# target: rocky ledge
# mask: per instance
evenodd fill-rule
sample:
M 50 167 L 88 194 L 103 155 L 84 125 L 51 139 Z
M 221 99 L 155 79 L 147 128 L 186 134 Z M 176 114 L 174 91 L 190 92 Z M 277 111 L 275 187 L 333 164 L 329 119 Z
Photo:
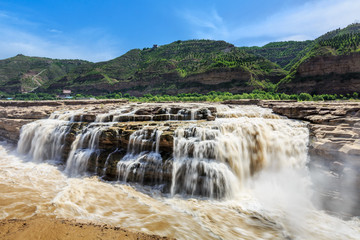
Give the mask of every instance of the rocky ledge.
M 259 105 L 272 108 L 273 112 L 282 115 L 287 116 L 288 118 L 304 120 L 310 122 L 311 142 L 310 149 L 310 153 L 312 156 L 316 155 L 332 161 L 341 158 L 351 159 L 355 161 L 360 159 L 360 102 L 295 102 L 290 103 L 284 102 L 262 101 Z
M 318 186 L 322 186 L 319 191 L 327 199 L 325 208 L 330 210 L 338 209 L 340 205 L 349 208 L 342 211 L 351 214 L 360 215 L 359 199 L 360 195 L 360 102 L 303 102 L 247 100 L 234 100 L 223 103 L 229 105 L 233 104 L 240 105 L 256 105 L 272 109 L 274 113 L 293 119 L 303 120 L 309 122 L 310 136 L 309 156 L 310 160 L 309 167 L 322 176 Z M 70 110 L 79 110 L 79 114 L 72 114 L 74 123 L 71 127 L 73 133 L 67 135 L 66 155 L 69 153 L 70 143 L 74 141 L 76 132 L 83 128 L 82 124 L 88 124 L 95 121 L 108 122 L 118 122 L 102 133 L 99 140 L 100 148 L 104 157 L 98 157 L 92 162 L 97 164 L 89 164 L 89 168 L 98 169 L 100 175 L 106 176 L 110 179 L 118 178 L 115 167 L 111 167 L 105 172 L 101 172 L 105 166 L 107 158 L 114 150 L 113 142 L 119 143 L 121 149 L 127 149 L 130 135 L 135 131 L 141 129 L 146 122 L 149 137 L 155 137 L 154 132 L 158 130 L 162 120 L 213 120 L 217 109 L 206 104 L 190 103 L 145 104 L 111 100 L 105 101 L 22 102 L 8 101 L 0 102 L 0 137 L 14 142 L 18 140 L 21 127 L 25 124 L 36 120 L 46 118 L 56 111 L 63 113 Z M 174 131 L 180 123 L 176 121 L 172 121 L 162 125 L 161 129 L 162 133 L 159 142 L 159 148 L 162 154 L 171 152 Z M 143 177 L 156 180 L 156 164 L 154 170 L 151 166 Z M 170 180 L 169 166 L 164 162 L 162 171 L 164 176 Z M 112 154 L 114 159 L 125 155 L 127 151 L 118 151 Z M 120 115 L 117 110 L 126 108 Z M 353 189 L 346 189 L 350 182 Z M 141 147 L 154 148 L 145 144 Z M 165 160 L 170 156 L 162 156 Z M 344 196 L 347 198 L 344 205 Z M 115 162 L 109 159 L 109 163 Z M 131 179 L 138 176 L 130 176 Z M 347 194 L 342 193 L 346 190 Z
M 128 100 L 75 100 L 77 101 L 69 100 L 62 101 L 0 101 L 0 140 L 5 140 L 11 142 L 16 143 L 19 138 L 20 130 L 23 125 L 41 119 L 48 118 L 53 112 L 57 111 L 87 109 L 97 110 L 102 109 L 104 110 L 114 108 L 117 106 L 128 103 Z
M 172 156 L 175 131 L 180 125 L 187 124 L 188 120 L 209 121 L 215 120 L 216 108 L 203 103 L 168 103 L 164 104 L 140 103 L 129 103 L 121 101 L 88 101 L 56 102 L 47 102 L 0 102 L 1 121 L 0 126 L 0 136 L 5 140 L 16 143 L 19 139 L 21 126 L 37 120 L 49 118 L 55 120 L 38 123 L 34 125 L 29 125 L 30 131 L 26 132 L 30 137 L 19 143 L 19 152 L 27 154 L 30 148 L 42 145 L 48 151 L 42 151 L 36 157 L 42 160 L 55 159 L 65 164 L 70 160 L 75 159 L 74 154 L 81 152 L 88 155 L 86 162 L 86 170 L 108 180 L 121 180 L 133 182 L 140 182 L 147 185 L 162 184 L 164 190 L 168 190 L 171 182 Z M 139 162 L 130 165 L 128 161 L 118 162 L 128 154 L 138 155 Z M 71 166 L 69 171 L 69 175 L 78 175 L 77 167 Z M 139 155 L 142 151 L 157 154 Z M 37 141 L 33 135 L 41 136 L 41 140 Z M 57 145 L 61 146 L 61 152 L 57 151 Z M 57 139 L 56 144 L 48 139 Z
M 360 215 L 360 111 L 360 102 L 291 102 L 259 101 L 258 105 L 271 108 L 274 113 L 283 115 L 289 118 L 309 121 L 310 135 L 309 155 L 310 159 L 309 165 L 310 169 L 313 173 L 313 178 L 319 188 L 318 190 L 321 194 L 322 203 L 324 208 L 344 215 Z
M 74 121 L 94 122 L 97 116 L 104 115 L 101 121 L 106 122 L 112 121 L 121 122 L 161 121 L 170 120 L 189 120 L 192 118 L 195 120 L 215 120 L 211 113 L 215 113 L 216 109 L 205 104 L 175 104 L 167 103 L 164 108 L 159 104 L 149 104 L 133 103 L 129 104 L 128 100 L 69 100 L 67 101 L 0 101 L 0 140 L 5 140 L 14 143 L 18 141 L 21 127 L 26 124 L 37 120 L 49 118 L 51 114 L 56 112 L 63 113 L 69 111 L 78 111 L 79 113 L 74 115 Z M 123 114 L 118 117 L 116 111 L 126 106 L 128 114 Z M 113 114 L 106 114 L 113 112 Z

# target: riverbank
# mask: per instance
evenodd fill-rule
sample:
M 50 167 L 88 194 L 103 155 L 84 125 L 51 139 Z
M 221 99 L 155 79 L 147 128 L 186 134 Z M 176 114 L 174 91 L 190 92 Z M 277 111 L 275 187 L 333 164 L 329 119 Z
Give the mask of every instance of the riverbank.
M 6 219 L 0 220 L 0 239 L 13 240 L 51 240 L 55 239 L 70 240 L 76 240 L 80 239 L 95 240 L 125 239 L 131 240 L 135 239 L 154 240 L 161 239 L 165 240 L 170 238 L 153 235 L 147 235 L 147 234 L 129 231 L 119 227 L 115 227 L 108 225 L 102 225 L 84 221 L 59 219 L 47 216 L 35 216 L 27 219 Z

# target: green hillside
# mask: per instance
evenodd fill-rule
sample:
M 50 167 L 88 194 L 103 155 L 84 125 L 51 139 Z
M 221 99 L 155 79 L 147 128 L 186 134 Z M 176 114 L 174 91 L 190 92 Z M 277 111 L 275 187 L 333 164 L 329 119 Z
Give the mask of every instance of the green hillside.
M 87 66 L 81 69 L 77 68 L 70 72 L 66 77 L 66 85 L 60 85 L 65 79 L 59 79 L 43 86 L 45 91 L 62 86 L 71 88 L 95 84 L 100 85 L 112 85 L 115 90 L 122 90 L 123 83 L 138 83 L 137 89 L 140 89 L 140 85 L 145 85 L 151 83 L 160 79 L 167 80 L 166 87 L 170 85 L 177 89 L 186 88 L 186 85 L 179 83 L 182 79 L 199 74 L 203 74 L 216 72 L 238 70 L 246 73 L 250 76 L 249 80 L 250 84 L 263 84 L 262 81 L 269 81 L 272 79 L 280 80 L 286 73 L 280 67 L 263 57 L 254 55 L 223 41 L 201 40 L 190 40 L 188 41 L 177 41 L 170 44 L 160 46 L 156 46 L 152 48 L 134 49 L 115 59 L 106 62 L 102 62 Z
M 308 51 L 304 52 L 304 56 L 293 65 L 288 75 L 283 79 L 278 84 L 283 84 L 292 80 L 295 78 L 299 67 L 302 63 L 309 61 L 313 58 L 320 56 L 328 56 L 326 55 L 337 56 L 346 55 L 353 52 L 360 52 L 360 24 L 353 24 L 348 27 L 342 30 L 337 30 L 327 33 L 315 40 L 311 47 L 312 48 L 305 49 Z
M 339 28 L 335 30 L 330 31 L 317 38 L 316 41 L 326 40 L 330 39 L 344 35 L 358 33 L 360 32 L 360 23 L 353 23 L 344 28 L 343 29 Z
M 309 41 L 294 41 L 274 42 L 267 44 L 262 47 L 244 47 L 240 48 L 248 52 L 257 55 L 259 55 L 277 64 L 286 70 L 288 70 L 291 68 L 293 61 L 300 53 L 311 45 L 313 41 L 307 40 Z
M 0 60 L 0 91 L 11 93 L 12 92 L 31 92 L 49 82 L 57 79 L 65 75 L 76 68 L 82 65 L 86 65 L 90 64 L 89 62 L 80 60 L 61 60 L 46 58 L 34 57 L 30 57 L 19 54 L 17 56 L 3 60 Z
M 153 48 L 146 48 L 142 50 L 133 50 L 122 57 L 116 59 L 99 66 L 103 70 L 113 77 L 121 79 L 131 76 L 135 77 L 140 76 L 144 78 L 152 78 L 154 74 L 159 74 L 171 72 L 175 72 L 182 77 L 206 72 L 210 70 L 225 68 L 241 68 L 252 73 L 262 75 L 274 70 L 279 69 L 275 65 L 262 57 L 256 56 L 240 49 L 236 48 L 231 44 L 222 41 L 200 40 L 191 40 L 189 41 L 177 41 L 170 44 Z
M 267 44 L 262 47 L 241 47 L 247 52 L 262 56 L 279 65 L 285 70 L 293 72 L 302 62 L 310 57 L 327 54 L 329 51 L 337 55 L 345 54 L 356 50 L 357 36 L 360 32 L 360 23 L 354 23 L 342 29 L 338 29 L 328 32 L 314 40 L 302 41 L 296 41 L 274 42 Z M 352 43 L 352 47 L 348 47 L 351 45 Z M 332 51 L 335 50 L 335 53 Z
M 69 89 L 76 93 L 99 95 L 116 92 L 126 92 L 138 96 L 148 93 L 155 94 L 175 94 L 193 92 L 206 93 L 214 90 L 219 91 L 228 91 L 233 93 L 250 92 L 255 89 L 272 91 L 278 87 L 293 82 L 297 78 L 299 66 L 320 56 L 342 56 L 359 52 L 360 42 L 360 24 L 351 24 L 345 28 L 331 31 L 314 40 L 302 41 L 273 42 L 260 47 L 236 47 L 232 44 L 224 41 L 202 40 L 176 41 L 170 44 L 141 49 L 134 49 L 119 57 L 108 61 L 95 63 L 79 60 L 61 60 L 20 55 L 0 61 L 0 92 L 12 93 L 31 92 L 58 93 L 65 89 Z M 288 88 L 283 88 L 290 92 L 294 88 L 294 84 L 290 84 Z M 357 69 L 353 70 L 353 79 L 357 79 Z M 337 76 L 333 75 L 332 81 L 338 81 Z M 321 80 L 321 76 L 316 76 L 317 81 Z M 301 78 L 302 82 L 309 81 L 305 78 Z M 347 77 L 342 75 L 342 80 Z

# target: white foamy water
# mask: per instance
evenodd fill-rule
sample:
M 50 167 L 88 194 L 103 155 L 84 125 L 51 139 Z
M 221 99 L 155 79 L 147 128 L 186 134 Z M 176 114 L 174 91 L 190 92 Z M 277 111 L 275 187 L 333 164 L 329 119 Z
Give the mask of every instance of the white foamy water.
M 55 146 L 62 146 L 58 138 L 51 139 L 55 131 L 62 132 L 68 122 L 60 119 L 51 120 L 51 127 L 42 122 L 27 127 L 46 134 L 46 138 L 42 135 L 37 136 L 31 131 L 24 131 L 18 147 L 20 153 L 24 154 L 35 161 L 24 161 L 24 155 L 19 156 L 0 144 L 0 218 L 24 218 L 37 214 L 54 215 L 58 217 L 90 220 L 95 222 L 115 225 L 138 231 L 185 239 L 360 239 L 360 221 L 356 218 L 346 221 L 329 215 L 315 208 L 311 201 L 312 191 L 310 178 L 306 167 L 307 157 L 308 133 L 307 127 L 303 123 L 280 118 L 265 111 L 249 107 L 251 113 L 247 117 L 243 108 L 226 108 L 223 112 L 232 111 L 232 118 L 227 117 L 211 122 L 190 122 L 178 127 L 175 133 L 171 189 L 169 193 L 163 193 L 149 186 L 139 186 L 135 187 L 118 182 L 104 182 L 95 177 L 68 177 L 81 174 L 80 167 L 73 163 L 87 158 L 83 156 L 77 160 L 69 155 L 66 171 L 62 172 L 55 166 L 47 164 L 44 160 L 55 158 L 61 149 Z M 131 135 L 125 159 L 116 166 L 123 169 L 121 177 L 126 179 L 132 165 L 145 164 L 141 159 L 145 157 L 160 165 L 162 161 L 159 151 L 159 139 L 163 131 L 159 128 L 151 132 L 140 129 Z M 97 150 L 100 127 L 97 123 L 78 134 L 71 149 L 80 152 Z M 145 145 L 151 148 L 150 153 L 142 150 Z M 38 142 L 44 142 L 43 146 L 38 146 Z M 52 148 L 53 141 L 58 141 Z M 63 126 L 58 121 L 64 121 Z M 142 176 L 140 171 L 136 176 Z M 71 173 L 74 169 L 76 174 Z

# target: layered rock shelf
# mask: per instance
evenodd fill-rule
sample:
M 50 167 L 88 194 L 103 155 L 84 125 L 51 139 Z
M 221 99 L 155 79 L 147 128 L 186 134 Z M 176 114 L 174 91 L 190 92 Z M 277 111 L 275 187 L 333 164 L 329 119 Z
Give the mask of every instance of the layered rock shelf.
M 41 119 L 48 118 L 53 112 L 63 110 L 90 109 L 95 110 L 112 108 L 112 107 L 121 105 L 129 102 L 125 100 L 78 100 L 76 101 L 0 101 L 0 139 L 16 143 L 19 137 L 21 127 L 26 124 Z
M 360 103 L 356 102 L 301 102 L 285 101 L 233 100 L 223 104 L 250 105 L 257 105 L 263 107 L 271 108 L 273 112 L 293 119 L 298 119 L 310 122 L 311 135 L 312 139 L 310 148 L 313 154 L 333 159 L 339 154 L 344 154 L 349 158 L 360 159 Z M 81 113 L 74 115 L 74 121 L 94 122 L 97 116 L 110 112 L 128 104 L 127 102 L 122 100 L 87 101 L 40 101 L 36 102 L 20 101 L 0 101 L 0 136 L 15 143 L 18 139 L 20 130 L 23 125 L 36 120 L 48 118 L 53 112 L 58 111 L 62 112 L 81 109 Z M 163 108 L 155 104 L 132 104 L 133 109 L 138 108 L 133 114 L 117 116 L 114 114 L 107 114 L 103 117 L 102 122 L 108 122 L 112 121 L 123 122 L 138 122 L 176 120 L 190 120 L 192 115 L 188 113 L 178 114 L 182 108 L 180 104 Z M 214 120 L 214 116 L 216 112 L 216 108 L 210 106 L 204 110 L 200 110 L 194 116 L 194 120 Z M 198 107 L 196 104 L 192 106 L 188 106 L 189 109 Z M 208 109 L 211 114 L 206 114 Z
M 300 93 L 304 92 L 320 94 L 324 93 L 331 94 L 345 94 L 359 91 L 360 85 L 360 55 L 358 51 L 353 53 L 345 54 L 340 56 L 336 56 L 331 54 L 322 56 L 318 56 L 311 58 L 300 64 L 295 75 L 295 78 L 290 82 L 289 82 L 278 87 L 280 92 L 295 93 Z
M 298 119 L 310 122 L 311 138 L 312 139 L 310 149 L 312 153 L 333 160 L 340 154 L 345 154 L 347 158 L 360 159 L 360 103 L 356 102 L 304 102 L 282 101 L 240 100 L 233 100 L 223 103 L 229 105 L 233 104 L 240 105 L 257 105 L 262 107 L 271 108 L 273 112 L 293 119 Z M 131 126 L 130 122 L 162 121 L 171 120 L 191 120 L 191 113 L 179 113 L 182 109 L 181 104 L 168 104 L 168 106 L 162 108 L 160 104 L 130 104 L 130 109 L 137 109 L 134 113 L 127 115 L 116 116 L 116 113 L 112 114 L 106 114 L 128 104 L 127 101 L 119 100 L 93 100 L 85 101 L 37 101 L 32 102 L 26 101 L 0 101 L 0 136 L 8 141 L 17 142 L 20 130 L 23 125 L 36 120 L 48 118 L 53 113 L 57 111 L 61 112 L 81 110 L 79 113 L 74 115 L 74 121 L 94 122 L 97 116 L 104 114 L 102 122 L 108 122 L 112 121 L 121 122 L 128 122 Z M 188 108 L 199 108 L 200 110 L 193 116 L 194 120 L 213 120 L 217 109 L 209 105 L 206 109 L 201 110 L 197 104 L 188 104 Z M 206 113 L 208 109 L 210 114 Z
M 313 180 L 318 188 L 317 191 L 320 193 L 324 208 L 342 215 L 343 216 L 360 215 L 360 127 L 360 102 L 299 102 L 293 103 L 266 101 L 261 101 L 258 105 L 272 108 L 274 113 L 280 114 L 288 117 L 288 118 L 304 120 L 309 122 L 310 134 L 310 139 L 309 154 L 310 160 L 309 164 L 310 170 L 314 172 L 313 176 Z
M 325 159 L 333 161 L 343 158 L 354 160 L 360 167 L 360 161 L 355 161 L 360 159 L 360 102 L 298 102 L 294 103 L 278 102 L 270 102 L 262 101 L 259 105 L 272 108 L 273 112 L 282 115 L 287 116 L 288 118 L 304 120 L 310 122 L 311 141 L 310 150 L 310 155 L 315 156 L 322 157 Z
M 41 119 L 62 116 L 68 111 L 72 111 L 70 122 L 70 129 L 66 136 L 62 158 L 64 162 L 68 157 L 73 143 L 79 131 L 83 131 L 87 126 L 96 127 L 97 122 L 112 124 L 102 130 L 98 140 L 100 150 L 89 159 L 88 169 L 107 180 L 120 179 L 117 169 L 118 159 L 122 159 L 128 152 L 130 143 L 130 136 L 136 131 L 146 128 L 147 139 L 143 139 L 141 146 L 144 150 L 154 151 L 154 144 L 157 131 L 161 130 L 161 134 L 158 140 L 158 150 L 163 160 L 160 166 L 151 159 L 144 160 L 149 163 L 141 179 L 148 184 L 161 182 L 166 183 L 168 188 L 171 181 L 172 162 L 168 161 L 172 155 L 175 130 L 187 120 L 208 121 L 214 120 L 217 114 L 216 108 L 208 103 L 180 103 L 152 104 L 130 103 L 119 100 L 108 100 L 104 101 L 64 101 L 60 102 L 52 101 L 36 102 L 0 101 L 0 136 L 5 140 L 16 143 L 18 140 L 21 127 L 26 124 Z M 329 182 L 329 187 L 321 190 L 325 196 L 330 198 L 330 204 L 340 204 L 333 199 L 341 199 L 335 194 L 340 194 L 349 176 L 353 176 L 351 180 L 356 186 L 360 186 L 360 102 L 303 102 L 283 101 L 233 100 L 222 103 L 225 105 L 255 105 L 265 108 L 270 108 L 275 113 L 290 118 L 309 122 L 310 136 L 309 154 L 310 158 L 310 168 L 321 169 Z M 358 205 L 360 188 L 352 188 L 351 204 Z M 135 165 L 129 167 L 127 179 L 137 181 L 138 176 L 132 176 L 131 167 L 139 168 Z
M 187 104 L 187 109 L 199 109 L 192 117 L 190 112 L 180 112 L 183 104 L 176 104 L 167 106 L 163 108 L 158 104 L 138 104 L 140 103 L 128 104 L 128 100 L 72 100 L 70 101 L 0 101 L 0 139 L 15 143 L 19 138 L 20 130 L 23 125 L 41 119 L 49 118 L 52 113 L 57 112 L 61 114 L 67 111 L 79 111 L 73 115 L 73 121 L 94 122 L 97 116 L 104 114 L 102 122 L 108 122 L 112 121 L 121 122 L 134 122 L 155 121 L 178 120 L 189 120 L 193 117 L 196 120 L 214 120 L 213 114 L 217 111 L 214 107 L 209 107 L 201 109 L 197 104 Z M 106 114 L 126 106 L 130 106 L 127 111 L 135 110 L 127 115 L 116 116 L 116 113 L 112 114 Z M 208 109 L 210 114 L 207 113 Z

